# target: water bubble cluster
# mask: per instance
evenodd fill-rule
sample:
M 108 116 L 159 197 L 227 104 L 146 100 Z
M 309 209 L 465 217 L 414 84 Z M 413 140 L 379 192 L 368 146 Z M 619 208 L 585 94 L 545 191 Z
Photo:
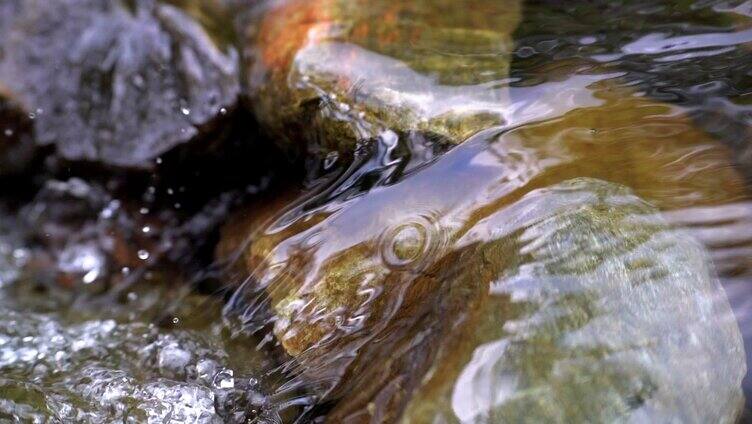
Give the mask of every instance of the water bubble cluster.
M 16 394 L 0 403 L 0 416 L 12 416 L 20 420 L 34 421 L 41 417 L 53 417 L 65 422 L 97 423 L 101 422 L 200 423 L 241 422 L 252 419 L 250 409 L 263 410 L 267 397 L 249 383 L 260 376 L 242 375 L 242 384 L 237 384 L 238 371 L 228 366 L 229 352 L 224 350 L 221 336 L 187 330 L 163 330 L 152 324 L 137 322 L 122 323 L 111 319 L 98 319 L 69 322 L 53 314 L 22 312 L 6 308 L 0 303 L 0 310 L 4 318 L 0 323 L 0 392 Z

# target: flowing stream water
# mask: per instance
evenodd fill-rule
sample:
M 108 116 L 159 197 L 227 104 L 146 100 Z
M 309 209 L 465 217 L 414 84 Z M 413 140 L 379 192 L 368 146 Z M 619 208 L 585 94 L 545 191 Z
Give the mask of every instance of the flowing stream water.
M 22 275 L 31 258 L 17 208 L 0 209 L 0 422 L 58 422 L 251 423 L 304 422 L 314 416 L 342 413 L 333 400 L 367 390 L 380 365 L 343 354 L 361 351 L 381 359 L 407 346 L 417 346 L 410 362 L 426 357 L 442 336 L 463 337 L 483 345 L 474 352 L 440 347 L 437 358 L 456 368 L 455 358 L 469 358 L 451 394 L 444 387 L 433 392 L 408 379 L 399 382 L 416 387 L 416 399 L 443 398 L 459 422 L 480 422 L 478 416 L 464 412 L 477 398 L 493 396 L 478 389 L 493 370 L 476 358 L 506 352 L 544 356 L 545 345 L 516 345 L 490 330 L 492 320 L 472 316 L 461 334 L 435 323 L 437 310 L 450 315 L 458 310 L 457 299 L 484 311 L 497 295 L 564 309 L 575 306 L 639 317 L 633 327 L 589 326 L 557 316 L 518 310 L 494 317 L 524 326 L 538 321 L 569 329 L 571 345 L 597 339 L 610 349 L 632 349 L 642 325 L 708 343 L 733 344 L 712 329 L 739 326 L 749 369 L 752 364 L 752 0 L 566 2 L 541 0 L 524 2 L 508 77 L 479 75 L 474 91 L 503 95 L 505 122 L 451 149 L 387 132 L 372 151 L 359 158 L 356 172 L 332 153 L 324 163 L 311 162 L 303 194 L 270 220 L 255 248 L 228 241 L 230 256 L 247 267 L 226 274 L 226 257 L 210 268 L 214 287 L 198 289 L 152 269 L 117 269 L 118 274 L 138 273 L 139 279 L 124 287 L 99 287 L 100 276 L 108 272 L 95 248 L 84 242 L 71 244 L 57 265 L 81 277 L 72 290 Z M 682 282 L 707 279 L 707 302 L 715 305 L 717 293 L 725 293 L 734 316 L 703 315 L 703 299 L 679 305 L 654 301 L 654 293 L 617 287 L 605 294 L 590 287 L 625 270 L 569 271 L 569 264 L 601 260 L 610 267 L 610 241 L 635 235 L 651 240 L 628 252 L 645 273 L 636 280 L 656 279 L 683 287 Z M 682 373 L 682 378 L 662 377 L 687 397 L 683 400 L 658 388 L 639 388 L 660 401 L 704 405 L 720 394 L 682 392 L 698 386 L 693 373 L 734 377 L 733 355 L 715 358 L 667 335 L 668 344 L 636 353 L 659 353 L 669 364 L 659 372 Z M 479 294 L 422 290 L 437 281 L 466 281 L 457 274 L 472 274 L 479 259 L 504 261 L 509 271 L 490 284 L 488 299 Z M 354 306 L 346 301 L 330 314 L 309 306 L 317 289 L 294 291 L 289 286 L 315 287 L 319 271 L 335 274 L 325 296 L 335 305 L 357 288 L 364 301 Z M 645 235 L 629 218 L 601 221 L 597 214 L 616 205 L 635 207 L 637 221 L 660 236 Z M 347 339 L 376 317 L 385 319 L 375 348 L 373 340 Z M 578 233 L 579 218 L 568 215 L 577 208 L 592 209 L 599 233 Z M 456 87 L 432 93 L 443 98 L 430 104 L 437 109 L 462 101 L 468 92 Z M 571 280 L 576 274 L 583 280 L 571 289 L 572 304 L 545 282 Z M 740 382 L 746 399 L 741 420 L 752 419 L 752 375 Z M 626 301 L 599 300 L 601 296 L 631 296 L 660 310 L 653 315 Z M 327 366 L 344 360 L 362 373 L 330 375 Z M 395 303 L 368 303 L 395 293 L 406 280 L 419 288 L 400 293 Z M 661 408 L 645 412 L 638 398 L 623 408 L 647 414 L 636 418 L 663 417 Z M 523 247 L 497 255 L 495 242 L 503 236 Z M 404 408 L 413 420 L 435 407 L 416 402 Z M 399 61 L 385 53 L 379 62 L 389 72 L 403 72 Z M 486 384 L 508 397 L 517 383 L 506 380 Z M 244 237 L 248 227 L 230 225 L 223 238 Z M 95 212 L 104 226 L 114 207 L 111 201 Z M 274 184 L 261 198 L 290 197 Z M 565 366 L 546 378 L 569 384 Z M 520 402 L 499 413 L 499 421 L 526 407 Z M 677 264 L 663 268 L 650 262 L 652 254 Z M 158 252 L 145 246 L 137 255 L 144 263 Z M 317 332 L 330 333 L 335 341 L 311 342 Z M 614 380 L 640 380 L 620 368 Z M 625 189 L 594 183 L 593 196 L 587 187 L 594 178 Z M 436 306 L 425 312 L 410 296 Z M 448 46 L 461 51 L 472 57 L 473 46 Z M 540 375 L 520 365 L 531 382 Z M 379 411 L 380 405 L 370 401 L 365 409 Z M 276 268 L 255 258 L 275 259 Z M 403 313 L 425 317 L 411 322 Z M 385 316 L 403 327 L 388 327 Z M 693 322 L 681 322 L 685 310 Z M 346 278 L 350 288 L 336 285 Z

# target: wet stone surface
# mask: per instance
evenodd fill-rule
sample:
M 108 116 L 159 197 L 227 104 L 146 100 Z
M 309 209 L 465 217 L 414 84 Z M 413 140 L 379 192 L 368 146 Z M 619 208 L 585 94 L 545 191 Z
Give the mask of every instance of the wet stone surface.
M 500 82 L 508 76 L 513 44 L 511 36 L 520 18 L 521 6 L 518 0 L 454 2 L 442 0 L 403 2 L 391 0 L 364 1 L 324 0 L 309 1 L 287 0 L 267 3 L 259 16 L 244 27 L 245 45 L 243 61 L 246 90 L 261 123 L 289 150 L 325 155 L 330 152 L 352 153 L 360 143 L 376 138 L 385 130 L 403 134 L 414 132 L 452 144 L 458 143 L 479 130 L 505 122 L 506 88 Z
M 220 254 L 244 248 L 237 277 L 243 283 L 229 304 L 249 331 L 264 331 L 272 325 L 278 342 L 292 358 L 287 365 L 296 376 L 290 384 L 313 386 L 324 399 L 339 401 L 327 417 L 335 420 L 358 419 L 397 420 L 405 407 L 409 422 L 432 422 L 430 417 L 471 422 L 525 416 L 524 410 L 536 404 L 536 420 L 668 419 L 705 414 L 711 419 L 731 423 L 742 408 L 740 384 L 746 368 L 739 329 L 704 248 L 682 232 L 674 232 L 657 211 L 623 187 L 590 178 L 550 184 L 550 179 L 566 178 L 568 165 L 560 167 L 536 141 L 537 129 L 523 127 L 512 133 L 488 131 L 465 142 L 426 167 L 357 197 L 341 199 L 308 211 L 282 208 L 277 220 L 262 217 L 229 227 Z M 662 175 L 649 169 L 588 168 L 590 173 L 635 182 L 647 189 Z M 575 114 L 605 113 L 602 124 L 619 122 L 606 106 Z M 697 379 L 682 372 L 684 359 L 704 369 Z M 440 195 L 427 189 L 441 177 L 449 179 Z M 462 377 L 464 367 L 481 367 L 482 377 Z M 248 234 L 250 244 L 232 245 L 237 232 Z M 677 337 L 664 340 L 661 332 L 669 329 Z M 525 165 L 547 162 L 553 166 L 536 168 Z M 520 154 L 513 157 L 503 154 L 510 147 Z M 487 362 L 498 358 L 504 371 Z M 507 343 L 515 347 L 514 353 L 505 353 Z M 382 367 L 373 367 L 374 361 L 386 361 Z M 530 192 L 540 182 L 545 188 Z M 679 407 L 682 398 L 693 397 Z
M 462 256 L 468 260 L 481 255 L 488 269 L 504 262 L 498 273 L 467 269 L 467 286 L 473 277 L 490 278 L 489 288 L 465 315 L 452 320 L 451 332 L 442 338 L 437 358 L 413 398 L 404 419 L 409 422 L 426 423 L 439 419 L 463 422 L 582 422 L 644 421 L 735 422 L 743 402 L 740 384 L 746 370 L 741 334 L 725 294 L 701 245 L 680 230 L 671 229 L 656 210 L 622 187 L 591 179 L 576 179 L 533 191 L 479 226 L 496 229 L 498 239 Z
M 441 3 L 274 1 L 245 32 L 244 67 L 249 98 L 260 121 L 281 145 L 336 164 L 327 181 L 305 181 L 313 189 L 272 211 L 268 204 L 227 226 L 218 257 L 232 261 L 227 281 L 240 285 L 228 308 L 250 332 L 273 332 L 276 341 L 290 357 L 291 385 L 310 385 L 331 406 L 327 420 L 449 422 L 541 421 L 690 420 L 699 415 L 710 421 L 733 422 L 742 408 L 741 383 L 746 368 L 738 326 L 709 260 L 721 257 L 744 268 L 748 229 L 708 214 L 742 208 L 750 193 L 737 162 L 746 147 L 718 140 L 734 138 L 726 125 L 710 131 L 707 99 L 727 97 L 734 106 L 743 106 L 747 68 L 744 26 L 734 24 L 722 2 L 679 2 L 658 5 L 647 2 L 528 2 L 518 11 L 515 2 L 474 2 L 456 13 L 438 13 L 432 7 Z M 448 144 L 454 149 L 438 148 L 421 163 L 419 147 Z M 536 217 L 512 230 L 506 225 L 523 216 Z M 672 229 L 684 219 L 691 222 L 688 233 Z M 569 190 L 569 179 L 582 177 L 590 179 Z M 707 371 L 687 376 L 690 363 Z M 749 126 L 736 114 L 727 116 L 741 127 Z M 707 86 L 698 86 L 710 75 L 721 80 Z M 724 279 L 732 274 L 727 267 L 719 268 Z
M 10 0 L 0 5 L 0 84 L 2 94 L 15 101 L 34 122 L 35 140 L 40 145 L 54 144 L 59 155 L 68 160 L 89 161 L 126 168 L 150 168 L 158 156 L 176 146 L 196 138 L 221 112 L 235 106 L 239 89 L 237 56 L 233 49 L 223 50 L 217 47 L 201 26 L 179 9 L 153 0 L 114 2 L 103 0 L 60 0 L 52 7 L 47 1 L 29 0 Z

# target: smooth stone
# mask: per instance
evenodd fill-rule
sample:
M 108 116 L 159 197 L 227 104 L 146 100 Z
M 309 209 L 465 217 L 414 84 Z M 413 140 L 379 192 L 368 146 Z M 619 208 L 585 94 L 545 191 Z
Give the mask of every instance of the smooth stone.
M 0 5 L 0 89 L 6 96 L 19 104 L 33 121 L 36 142 L 41 145 L 55 145 L 58 155 L 67 160 L 93 162 L 124 168 L 152 168 L 158 155 L 195 138 L 226 109 L 234 108 L 239 91 L 238 57 L 233 49 L 221 50 L 201 26 L 180 9 L 152 0 L 141 0 L 126 3 L 97 0 L 55 0 L 54 5 L 42 0 L 9 0 Z

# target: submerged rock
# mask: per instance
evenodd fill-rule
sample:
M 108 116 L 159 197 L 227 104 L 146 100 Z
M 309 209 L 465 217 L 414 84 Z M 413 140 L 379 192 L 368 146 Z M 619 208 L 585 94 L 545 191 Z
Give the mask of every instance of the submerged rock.
M 520 2 L 516 0 L 475 0 L 468 2 L 440 1 L 289 0 L 266 5 L 246 28 L 245 70 L 248 95 L 261 123 L 282 143 L 292 150 L 353 152 L 361 141 L 373 139 L 385 130 L 403 133 L 416 132 L 451 143 L 458 143 L 479 130 L 504 123 L 507 91 L 503 80 L 508 76 L 512 42 L 511 35 L 520 19 Z
M 272 319 L 278 339 L 294 360 L 303 380 L 322 386 L 323 393 L 341 399 L 328 420 L 395 421 L 405 406 L 404 422 L 484 422 L 526 417 L 531 422 L 550 421 L 568 422 L 593 420 L 733 422 L 741 406 L 741 380 L 745 373 L 744 354 L 738 327 L 702 247 L 680 231 L 671 229 L 655 210 L 623 187 L 584 178 L 533 192 L 505 208 L 493 209 L 490 202 L 454 216 L 440 216 L 432 225 L 423 217 L 390 225 L 354 204 L 342 209 L 323 226 L 277 244 L 252 275 L 265 284 L 266 293 L 256 293 L 256 302 L 270 302 L 276 316 Z M 355 229 L 369 220 L 390 228 L 374 239 L 351 245 L 363 233 Z M 247 313 L 260 306 L 245 297 L 240 304 Z M 475 224 L 462 226 L 462 215 L 480 219 Z M 327 249 L 334 240 L 350 249 Z
M 465 254 L 462 258 L 482 257 L 483 265 L 465 268 L 468 287 L 475 278 L 489 285 L 463 317 L 447 317 L 452 322 L 433 363 L 407 409 L 403 422 L 614 422 L 736 422 L 743 400 L 740 384 L 745 372 L 745 357 L 738 325 L 703 247 L 680 230 L 671 229 L 654 208 L 633 195 L 628 189 L 596 180 L 578 179 L 535 191 L 479 224 L 479 233 L 494 236 Z
M 239 288 L 228 308 L 251 332 L 272 328 L 277 341 L 290 356 L 291 386 L 313 386 L 322 401 L 338 401 L 326 419 L 363 421 L 474 422 L 525 416 L 528 408 L 540 413 L 531 421 L 688 420 L 697 415 L 718 421 L 733 421 L 741 406 L 740 382 L 746 370 L 738 327 L 703 248 L 665 222 L 658 211 L 731 203 L 746 195 L 744 180 L 731 165 L 731 152 L 694 126 L 682 108 L 656 102 L 615 84 L 615 74 L 591 73 L 546 86 L 509 88 L 507 108 L 498 103 L 508 122 L 478 121 L 473 138 L 442 134 L 458 146 L 415 166 L 412 162 L 421 152 L 399 145 L 420 129 L 393 120 L 386 123 L 359 114 L 361 121 L 316 111 L 309 147 L 342 150 L 358 145 L 354 141 L 375 139 L 373 156 L 310 197 L 253 212 L 228 226 L 217 255 L 232 262 Z M 300 110 L 296 97 L 261 95 L 262 99 L 287 102 L 276 108 L 260 105 L 261 117 L 295 131 L 283 113 Z M 503 283 L 517 274 L 531 277 L 529 299 L 517 299 Z M 564 262 L 557 269 L 542 270 L 535 249 Z M 352 138 L 352 123 L 379 122 L 375 132 Z M 528 245 L 517 237 L 528 228 L 546 233 Z M 342 97 L 371 108 L 372 93 L 362 97 Z M 277 68 L 272 67 L 261 80 L 270 88 Z M 684 376 L 689 366 L 704 367 L 700 376 Z M 294 44 L 290 63 L 294 70 L 301 55 Z M 461 372 L 472 365 L 473 352 L 480 356 L 478 370 Z M 528 320 L 529 329 L 522 333 L 510 327 Z M 278 81 L 297 80 L 297 69 Z M 594 334 L 591 349 L 581 340 Z M 475 384 L 474 372 L 488 378 Z M 598 178 L 562 183 L 577 177 Z M 410 91 L 402 86 L 394 96 Z
M 571 84 L 560 98 L 554 93 L 518 90 L 520 98 L 537 97 L 533 106 L 543 110 L 549 109 L 556 111 L 541 119 L 512 129 L 506 137 L 509 156 L 521 156 L 525 161 L 520 172 L 528 171 L 531 178 L 531 187 L 544 187 L 568 179 L 584 176 L 602 179 L 630 187 L 639 196 L 663 210 L 671 210 L 702 205 L 720 205 L 744 199 L 747 194 L 747 185 L 739 169 L 734 166 L 734 152 L 697 126 L 691 118 L 691 110 L 650 99 L 623 87 L 601 75 L 583 76 L 588 85 L 584 87 Z M 519 115 L 529 113 L 523 110 Z
M 128 168 L 150 168 L 156 157 L 170 149 L 194 138 L 211 122 L 236 103 L 239 86 L 237 56 L 234 50 L 222 51 L 210 38 L 201 26 L 179 9 L 153 0 L 118 2 L 99 0 L 57 0 L 53 2 L 34 0 L 11 0 L 0 5 L 0 91 L 17 103 L 34 120 L 35 140 L 40 145 L 55 145 L 60 156 L 68 160 L 87 161 Z
M 247 94 L 259 119 L 277 142 L 312 157 L 322 158 L 324 168 L 330 170 L 334 162 L 346 169 L 318 204 L 331 200 L 331 196 L 366 192 L 370 187 L 398 180 L 404 172 L 425 165 L 479 131 L 491 128 L 520 128 L 527 147 L 537 152 L 537 158 L 527 167 L 541 177 L 531 183 L 540 187 L 578 176 L 590 176 L 624 184 L 663 209 L 723 203 L 741 199 L 745 183 L 734 167 L 733 153 L 694 125 L 690 109 L 652 100 L 615 65 L 607 66 L 570 57 L 539 71 L 543 85 L 509 78 L 512 45 L 511 35 L 521 17 L 519 2 L 478 0 L 470 3 L 377 1 L 369 2 L 326 0 L 307 2 L 288 0 L 262 3 L 246 26 L 244 65 Z M 619 23 L 612 14 L 622 10 L 600 3 L 590 11 L 589 19 L 596 19 L 598 7 L 608 8 L 610 25 Z M 630 7 L 628 12 L 636 14 L 640 7 Z
M 603 105 L 572 112 L 573 116 L 507 131 L 494 129 L 480 133 L 433 162 L 358 196 L 345 197 L 311 208 L 282 207 L 230 225 L 218 255 L 226 258 L 242 249 L 236 269 L 243 284 L 228 307 L 252 332 L 273 324 L 275 337 L 292 359 L 288 369 L 297 377 L 290 385 L 314 385 L 323 400 L 339 400 L 328 420 L 394 421 L 403 415 L 419 423 L 422 417 L 442 416 L 451 422 L 482 422 L 489 417 L 524 417 L 526 409 L 534 409 L 540 419 L 575 421 L 620 418 L 629 420 L 707 417 L 712 421 L 732 421 L 741 406 L 740 382 L 745 368 L 739 330 L 702 247 L 664 222 L 658 211 L 619 185 L 588 179 L 560 182 L 580 174 L 634 185 L 636 192 L 684 189 L 700 198 L 713 194 L 708 182 L 685 172 L 682 179 L 665 180 L 664 168 L 683 156 L 681 143 L 696 144 L 695 137 L 677 137 L 677 131 L 692 129 L 658 106 L 642 99 L 595 97 Z M 678 145 L 660 154 L 647 153 L 645 166 L 614 167 L 609 156 L 631 152 L 630 141 L 656 142 L 669 134 Z M 707 150 L 694 150 L 696 158 L 722 170 L 725 163 Z M 580 141 L 602 153 L 595 156 L 578 153 Z M 735 175 L 718 172 L 719 184 L 735 183 Z M 463 374 L 475 350 L 479 369 Z M 690 366 L 699 371 L 695 376 L 684 372 Z

